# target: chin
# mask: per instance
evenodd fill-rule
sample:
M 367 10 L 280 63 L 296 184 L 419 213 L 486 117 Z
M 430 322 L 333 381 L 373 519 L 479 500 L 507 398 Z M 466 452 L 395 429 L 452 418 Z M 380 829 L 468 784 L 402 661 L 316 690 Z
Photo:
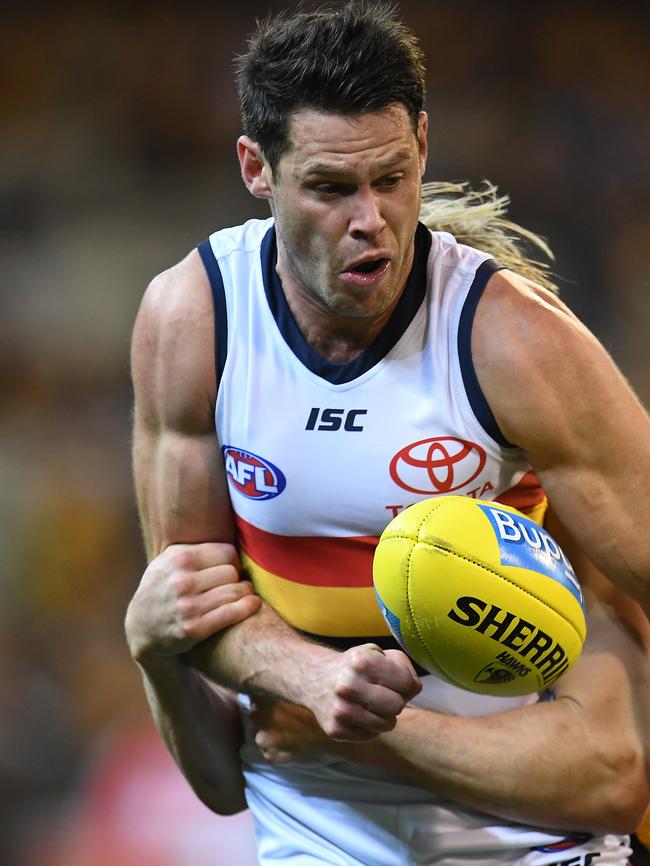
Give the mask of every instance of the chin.
M 350 302 L 338 304 L 336 310 L 333 309 L 338 315 L 358 319 L 373 319 L 383 314 L 391 304 L 394 296 L 389 298 L 375 299 L 368 299 L 366 302 L 360 301 L 355 304 L 351 304 Z

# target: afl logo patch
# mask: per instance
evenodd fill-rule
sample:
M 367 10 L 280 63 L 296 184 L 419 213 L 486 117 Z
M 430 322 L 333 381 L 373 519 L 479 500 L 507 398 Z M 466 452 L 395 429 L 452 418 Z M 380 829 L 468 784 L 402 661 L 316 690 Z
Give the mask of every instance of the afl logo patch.
M 281 470 L 269 461 L 259 456 L 232 446 L 223 446 L 222 449 L 227 476 L 230 484 L 241 494 L 249 499 L 260 500 L 268 500 L 281 494 L 286 486 L 286 480 Z
M 458 490 L 476 479 L 485 466 L 486 460 L 485 451 L 478 445 L 469 441 L 449 436 L 441 436 L 415 442 L 401 449 L 392 459 L 390 465 L 390 474 L 393 481 L 401 487 L 411 492 L 428 495 L 448 493 Z

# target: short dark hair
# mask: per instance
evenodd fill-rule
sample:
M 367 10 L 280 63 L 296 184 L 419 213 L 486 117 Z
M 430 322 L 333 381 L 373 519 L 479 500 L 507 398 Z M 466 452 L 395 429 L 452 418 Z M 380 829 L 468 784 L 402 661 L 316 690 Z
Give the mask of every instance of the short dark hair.
M 353 0 L 338 9 L 320 8 L 314 11 L 276 14 L 257 24 L 257 31 L 248 39 L 248 51 L 236 58 L 236 72 L 244 133 L 258 143 L 274 174 L 282 155 L 290 148 L 289 129 L 292 112 L 301 108 L 310 108 L 342 114 L 356 114 L 381 110 L 393 103 L 401 103 L 407 108 L 415 132 L 425 96 L 425 72 L 423 55 L 417 39 L 397 17 L 393 5 L 369 0 Z

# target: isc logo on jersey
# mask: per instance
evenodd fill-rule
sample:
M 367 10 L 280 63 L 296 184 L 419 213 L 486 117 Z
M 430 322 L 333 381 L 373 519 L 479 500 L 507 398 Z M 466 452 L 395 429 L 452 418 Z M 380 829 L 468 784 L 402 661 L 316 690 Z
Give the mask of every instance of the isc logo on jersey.
M 222 449 L 226 471 L 230 484 L 241 494 L 249 499 L 260 500 L 267 500 L 278 496 L 286 488 L 286 480 L 281 470 L 269 461 L 250 452 L 231 446 L 223 446 Z

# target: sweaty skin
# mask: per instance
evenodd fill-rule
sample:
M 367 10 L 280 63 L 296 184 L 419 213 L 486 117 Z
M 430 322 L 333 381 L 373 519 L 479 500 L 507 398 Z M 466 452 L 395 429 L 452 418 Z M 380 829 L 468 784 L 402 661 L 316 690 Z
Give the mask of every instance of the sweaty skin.
M 234 809 L 242 802 L 239 794 L 227 803 L 211 795 L 239 773 L 236 756 L 241 730 L 231 721 L 217 724 L 211 713 L 232 721 L 232 696 L 211 691 L 197 669 L 227 687 L 289 701 L 309 711 L 330 740 L 378 741 L 359 750 L 359 758 L 389 744 L 399 759 L 415 764 L 414 753 L 429 744 L 421 783 L 439 788 L 443 766 L 451 798 L 534 823 L 592 830 L 604 826 L 603 807 L 619 802 L 606 829 L 632 828 L 648 798 L 644 755 L 630 693 L 639 670 L 622 658 L 614 639 L 575 664 L 564 700 L 527 707 L 488 722 L 403 710 L 420 686 L 405 656 L 367 645 L 339 654 L 303 639 L 239 581 L 226 480 L 214 427 L 214 333 L 209 284 L 196 251 L 149 286 L 136 323 L 133 342 L 134 418 L 134 462 L 139 504 L 151 563 L 128 611 L 127 632 L 132 652 L 143 671 L 154 718 L 183 771 L 216 809 Z M 556 298 L 507 272 L 494 274 L 477 309 L 471 344 L 482 388 L 505 436 L 525 449 L 563 523 L 570 524 L 578 544 L 611 580 L 650 610 L 650 541 L 645 530 L 650 515 L 645 483 L 650 467 L 650 422 L 602 347 Z M 295 112 L 291 124 L 292 146 L 273 175 L 255 143 L 242 136 L 237 144 L 243 178 L 251 193 L 268 200 L 279 230 L 278 268 L 290 308 L 311 346 L 334 362 L 352 359 L 376 337 L 398 300 L 411 263 L 426 151 L 426 118 L 422 115 L 415 136 L 403 106 L 352 118 L 309 111 Z M 558 766 L 571 757 L 571 785 L 557 786 Z M 495 767 L 495 750 L 506 730 L 509 760 Z M 208 558 L 198 562 L 183 551 L 207 544 Z M 615 715 L 618 740 L 614 741 L 602 721 Z M 207 754 L 215 773 L 209 780 L 199 776 Z M 484 800 L 487 786 L 503 792 L 492 806 Z M 622 437 L 626 430 L 635 430 L 634 454 Z M 578 705 L 580 736 L 570 738 Z M 537 754 L 528 776 L 521 770 Z M 597 781 L 601 801 L 592 796 Z
M 350 360 L 372 342 L 388 320 L 405 285 L 413 260 L 413 241 L 420 207 L 422 178 L 427 156 L 427 116 L 422 112 L 415 137 L 408 114 L 402 106 L 392 106 L 385 111 L 352 118 L 305 109 L 294 113 L 291 125 L 292 148 L 283 158 L 274 180 L 256 144 L 244 136 L 237 141 L 243 179 L 252 194 L 268 200 L 275 220 L 278 240 L 278 270 L 291 312 L 311 346 L 329 360 L 340 363 Z M 355 267 L 370 262 L 380 263 L 374 274 L 355 271 Z
M 395 772 L 415 783 L 471 807 L 510 820 L 527 820 L 542 828 L 630 833 L 643 817 L 650 791 L 644 757 L 648 738 L 646 720 L 650 706 L 650 624 L 640 608 L 600 574 L 551 511 L 546 525 L 569 553 L 586 594 L 589 626 L 586 644 L 579 660 L 554 686 L 555 701 L 476 718 L 464 718 L 408 707 L 400 716 L 395 729 L 366 744 L 336 743 L 326 736 L 306 709 L 285 703 L 257 700 L 250 717 L 257 734 L 255 740 L 269 762 L 311 761 L 328 754 Z M 528 745 L 518 748 L 523 733 Z

